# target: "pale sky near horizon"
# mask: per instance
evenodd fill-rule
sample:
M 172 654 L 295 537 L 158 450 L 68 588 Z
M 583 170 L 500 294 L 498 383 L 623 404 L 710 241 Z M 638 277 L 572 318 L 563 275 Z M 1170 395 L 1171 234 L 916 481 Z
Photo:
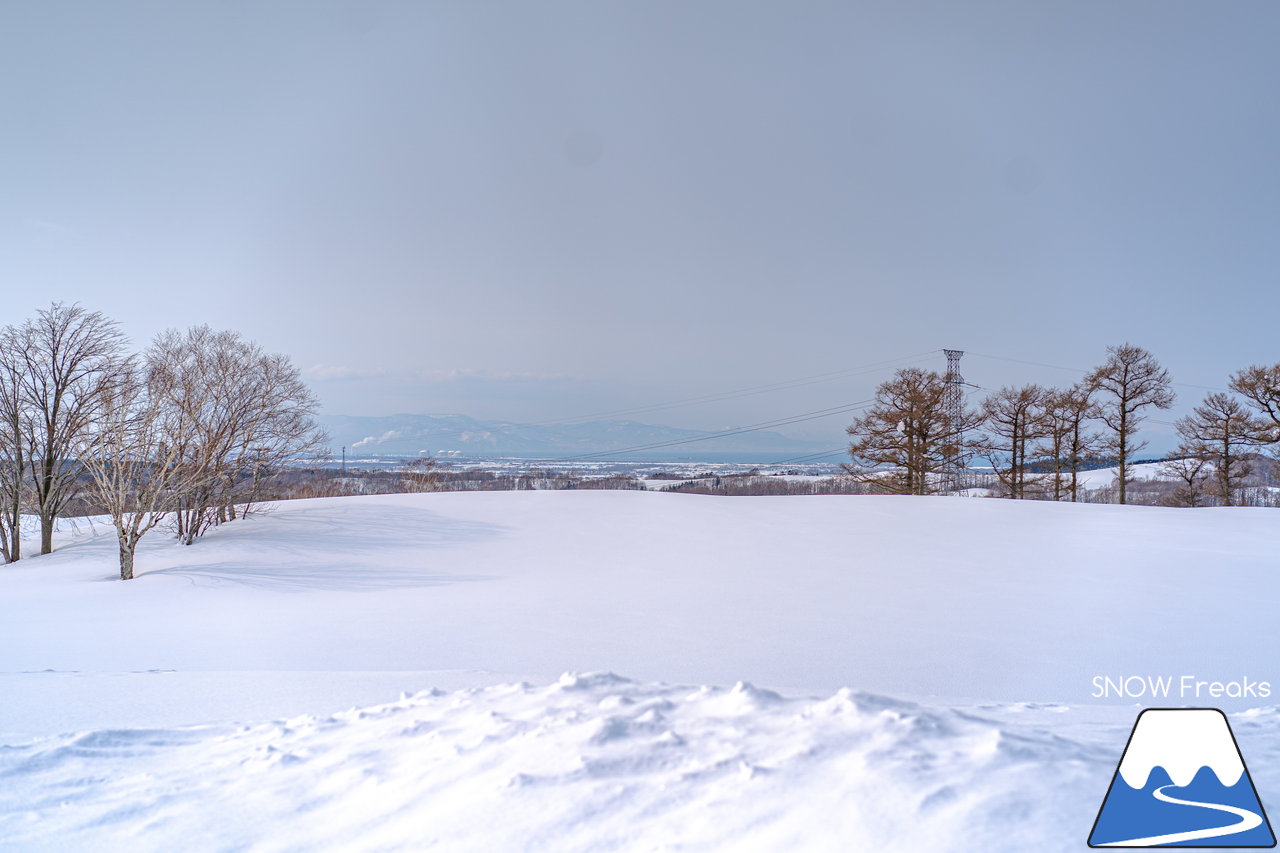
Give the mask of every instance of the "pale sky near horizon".
M 1182 384 L 1177 415 L 1241 366 L 1279 361 L 1280 257 L 1280 6 L 1273 2 L 801 2 L 89 2 L 0 0 L 0 288 L 10 323 L 57 299 L 111 314 L 139 344 L 163 328 L 203 322 L 235 329 L 296 360 L 332 413 L 449 412 L 530 421 L 621 409 L 778 382 L 945 348 L 1085 369 L 1124 340 L 1150 348 Z M 751 423 L 866 398 L 889 370 L 634 417 L 701 429 Z M 984 388 L 1022 381 L 1071 382 L 1072 372 L 966 355 L 964 375 Z M 798 425 L 794 433 L 843 440 L 844 417 Z

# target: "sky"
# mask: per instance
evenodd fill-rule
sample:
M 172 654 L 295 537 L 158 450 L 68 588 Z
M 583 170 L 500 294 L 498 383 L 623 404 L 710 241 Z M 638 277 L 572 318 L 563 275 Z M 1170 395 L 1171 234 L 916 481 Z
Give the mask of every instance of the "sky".
M 1018 382 L 1070 383 L 1122 341 L 1148 347 L 1181 383 L 1174 418 L 1245 365 L 1280 361 L 1275 325 L 1280 314 L 1279 6 L 1273 2 L 642 2 L 112 2 L 0 0 L 0 321 L 17 322 L 52 301 L 77 302 L 115 317 L 139 347 L 161 329 L 203 323 L 239 331 L 300 366 L 330 414 L 446 413 L 529 421 L 620 411 L 843 371 L 818 383 L 637 414 L 635 419 L 706 429 L 764 421 L 865 399 L 898 363 L 944 368 L 940 347 L 964 349 L 963 375 L 985 389 Z M 796 424 L 792 434 L 842 441 L 847 416 Z

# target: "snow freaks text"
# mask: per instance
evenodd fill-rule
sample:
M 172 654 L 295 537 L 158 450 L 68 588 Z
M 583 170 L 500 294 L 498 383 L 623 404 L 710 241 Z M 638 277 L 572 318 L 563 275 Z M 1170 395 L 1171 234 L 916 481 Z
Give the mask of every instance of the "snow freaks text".
M 1122 675 L 1118 676 L 1093 676 L 1091 697 L 1097 699 L 1113 698 L 1132 699 L 1151 698 L 1166 699 L 1171 698 L 1180 699 L 1255 698 L 1264 699 L 1272 696 L 1271 682 L 1254 680 L 1247 677 L 1229 681 L 1203 680 L 1193 675 L 1167 676 Z

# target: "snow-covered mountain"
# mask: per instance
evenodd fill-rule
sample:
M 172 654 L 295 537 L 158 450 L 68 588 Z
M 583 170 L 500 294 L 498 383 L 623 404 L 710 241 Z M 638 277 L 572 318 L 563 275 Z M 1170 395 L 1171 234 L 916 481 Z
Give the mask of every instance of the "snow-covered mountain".
M 459 414 L 399 414 L 387 416 L 324 415 L 319 420 L 330 434 L 332 447 L 346 446 L 349 453 L 371 456 L 398 456 L 441 455 L 555 457 L 616 451 L 626 448 L 699 439 L 694 442 L 636 452 L 633 458 L 666 459 L 691 457 L 716 458 L 728 455 L 801 455 L 838 445 L 843 437 L 838 427 L 834 428 L 832 441 L 825 444 L 793 439 L 773 431 L 756 431 L 718 437 L 716 432 L 640 423 L 626 420 L 601 420 L 567 424 L 530 424 L 506 421 L 482 420 Z

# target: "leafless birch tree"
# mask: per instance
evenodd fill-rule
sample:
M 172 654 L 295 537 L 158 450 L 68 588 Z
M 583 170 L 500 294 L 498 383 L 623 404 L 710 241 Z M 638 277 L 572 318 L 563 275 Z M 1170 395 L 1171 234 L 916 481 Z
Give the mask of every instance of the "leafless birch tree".
M 320 453 L 326 440 L 313 421 L 318 402 L 286 355 L 266 354 L 259 346 L 230 331 L 216 332 L 205 325 L 180 332 L 173 330 L 160 334 L 145 355 L 150 369 L 168 374 L 171 404 L 181 411 L 192 426 L 183 448 L 183 460 L 189 471 L 186 489 L 175 514 L 178 537 L 190 545 L 211 526 L 236 519 L 238 503 L 244 511 L 258 497 L 261 486 L 277 474 L 290 459 Z
M 99 312 L 90 312 L 80 306 L 55 303 L 18 329 L 15 339 L 18 387 L 22 408 L 23 451 L 33 488 L 33 507 L 41 525 L 41 554 L 51 553 L 54 522 L 82 487 L 82 469 L 73 451 L 101 413 L 102 402 L 122 362 L 125 341 L 116 324 Z
M 23 404 L 21 380 L 21 350 L 17 332 L 10 326 L 0 331 L 0 554 L 7 564 L 21 559 L 21 526 L 23 502 L 27 472 L 23 424 Z
M 145 371 L 132 359 L 117 369 L 117 380 L 106 393 L 94 421 L 80 441 L 77 454 L 94 481 L 96 497 L 110 519 L 117 534 L 121 580 L 132 580 L 138 543 L 144 535 L 162 521 L 176 503 L 176 498 L 184 489 L 191 469 L 182 462 L 184 440 L 191 426 L 184 411 L 172 405 L 170 377 L 159 371 Z

